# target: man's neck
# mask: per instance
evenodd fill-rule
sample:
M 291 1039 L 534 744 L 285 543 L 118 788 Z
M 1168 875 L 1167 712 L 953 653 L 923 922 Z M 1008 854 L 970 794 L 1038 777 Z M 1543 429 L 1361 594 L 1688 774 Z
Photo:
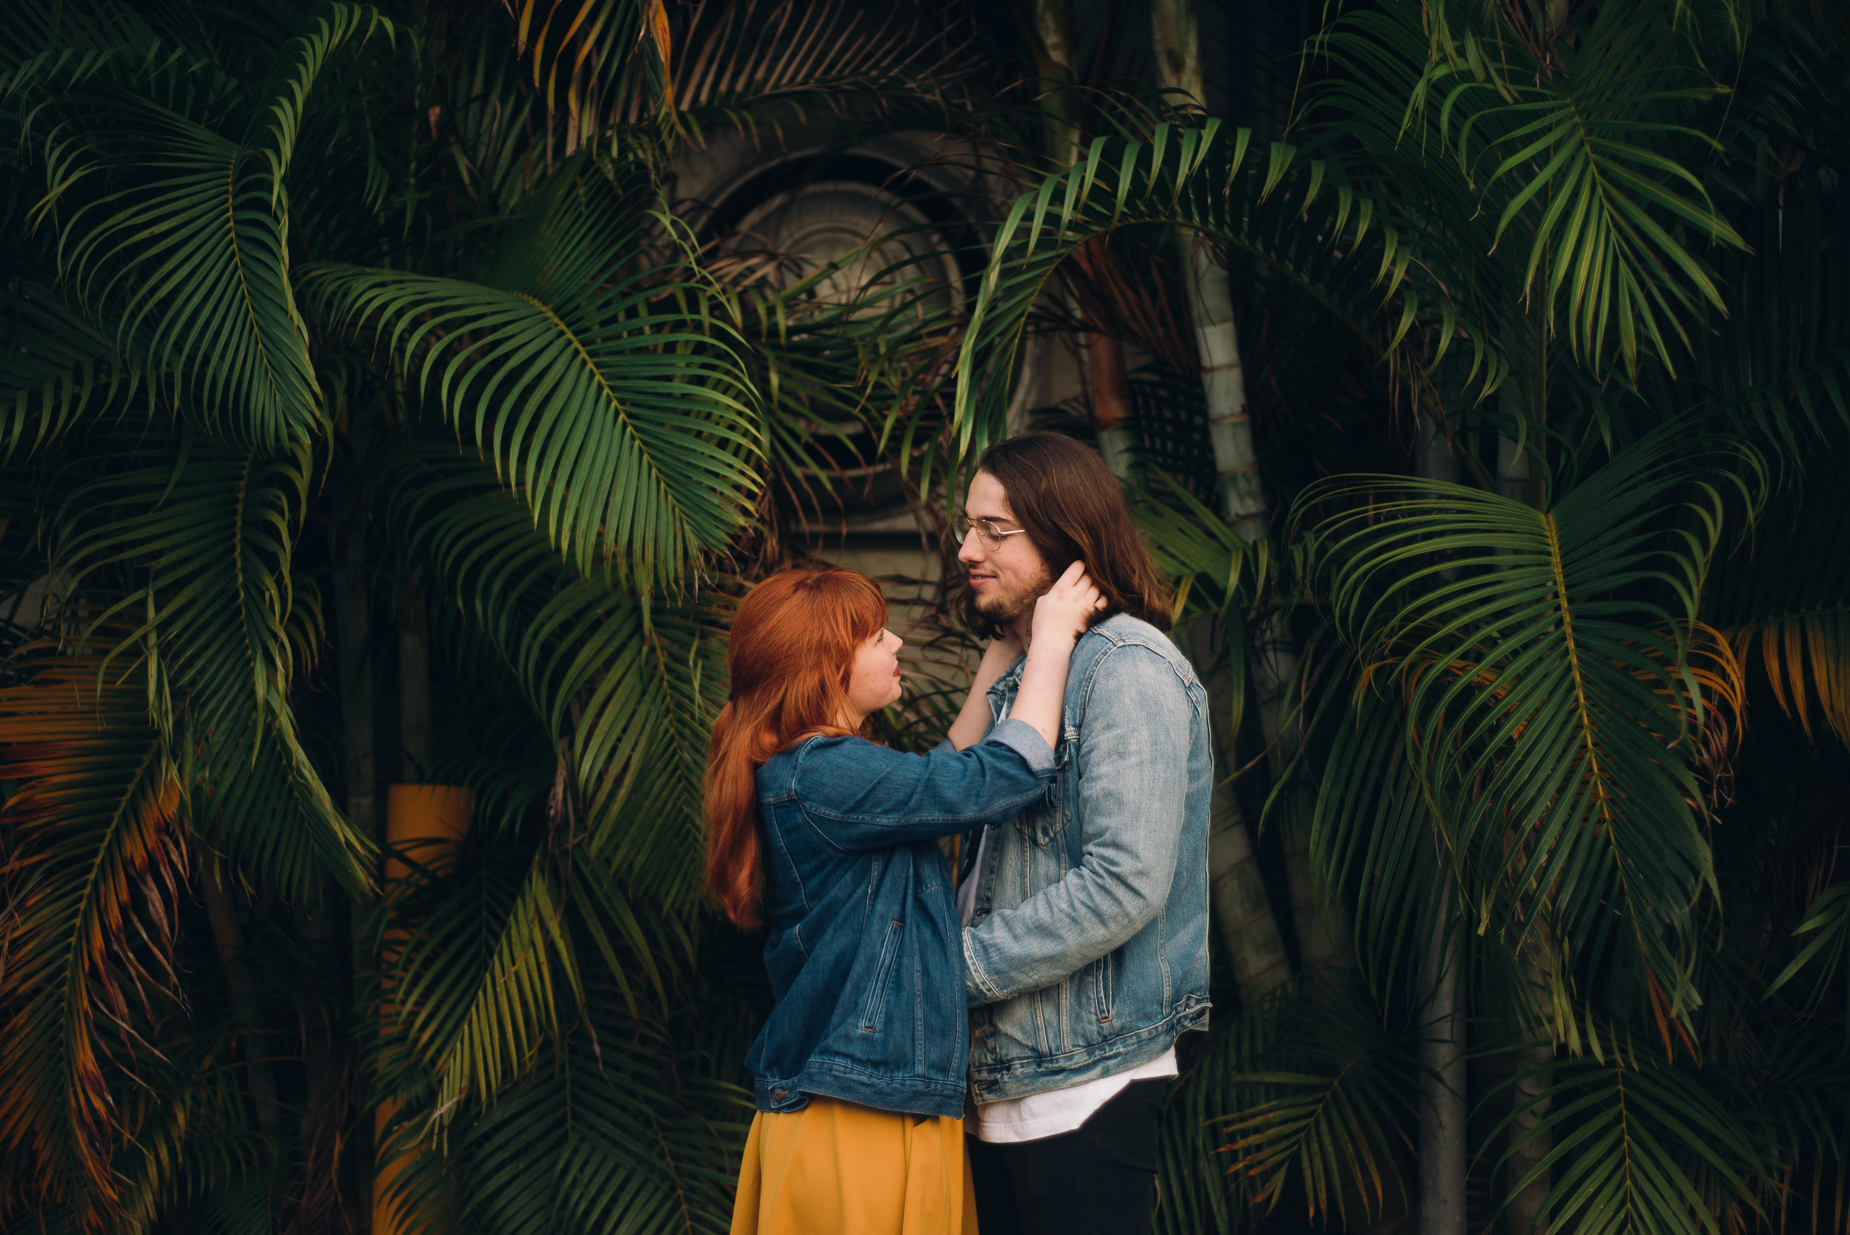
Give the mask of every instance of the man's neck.
M 1015 620 L 1012 626 L 1012 631 L 1021 642 L 1024 653 L 1031 647 L 1032 608 L 1030 608 L 1029 613 Z

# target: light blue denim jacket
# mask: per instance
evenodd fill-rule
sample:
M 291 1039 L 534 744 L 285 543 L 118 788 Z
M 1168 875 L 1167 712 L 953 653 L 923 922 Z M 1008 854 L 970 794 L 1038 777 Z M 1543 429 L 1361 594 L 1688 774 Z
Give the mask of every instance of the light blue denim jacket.
M 1079 640 L 1070 664 L 1054 778 L 1046 793 L 1008 822 L 991 824 L 978 870 L 971 925 L 963 931 L 966 993 L 971 1010 L 970 1077 L 977 1102 L 1021 1098 L 1125 1071 L 1160 1057 L 1184 1030 L 1207 1028 L 1209 1011 L 1207 838 L 1213 761 L 1206 693 L 1189 663 L 1161 631 L 1121 613 L 1101 622 Z M 1024 661 L 1018 661 L 988 692 L 993 716 L 1005 716 L 1013 705 Z

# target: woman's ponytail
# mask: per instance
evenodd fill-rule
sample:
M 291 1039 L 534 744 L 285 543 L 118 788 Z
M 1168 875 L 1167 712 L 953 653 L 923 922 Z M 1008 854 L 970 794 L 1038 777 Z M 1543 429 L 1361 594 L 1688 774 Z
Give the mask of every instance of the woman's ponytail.
M 762 887 L 753 762 L 749 742 L 740 731 L 737 702 L 727 702 L 713 728 L 705 781 L 705 812 L 708 823 L 706 866 L 708 888 L 733 922 L 743 929 L 757 928 L 761 920 Z

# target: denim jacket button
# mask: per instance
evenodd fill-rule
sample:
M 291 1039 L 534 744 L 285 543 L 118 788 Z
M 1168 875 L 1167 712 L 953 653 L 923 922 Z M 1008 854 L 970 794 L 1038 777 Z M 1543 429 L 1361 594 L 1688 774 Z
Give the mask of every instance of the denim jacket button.
M 780 1103 L 786 1100 L 789 1095 L 788 1089 L 779 1087 L 781 1088 L 774 1088 L 771 1092 L 771 1097 L 774 1102 Z

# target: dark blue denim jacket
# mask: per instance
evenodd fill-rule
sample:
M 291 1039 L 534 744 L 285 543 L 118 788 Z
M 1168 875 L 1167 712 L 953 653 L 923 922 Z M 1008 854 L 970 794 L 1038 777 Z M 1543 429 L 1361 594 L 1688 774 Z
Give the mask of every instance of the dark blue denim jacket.
M 1043 794 L 1054 770 L 1053 754 L 1037 731 L 1023 721 L 997 724 L 983 741 L 959 753 L 946 743 L 926 756 L 906 754 L 854 737 L 809 739 L 775 755 L 755 772 L 765 848 L 764 905 L 769 934 L 764 955 L 777 1004 L 748 1054 L 758 1110 L 791 1112 L 807 1105 L 808 1095 L 826 1095 L 889 1111 L 956 1117 L 963 1115 L 968 1031 L 958 921 L 949 870 L 935 839 L 1007 817 Z

